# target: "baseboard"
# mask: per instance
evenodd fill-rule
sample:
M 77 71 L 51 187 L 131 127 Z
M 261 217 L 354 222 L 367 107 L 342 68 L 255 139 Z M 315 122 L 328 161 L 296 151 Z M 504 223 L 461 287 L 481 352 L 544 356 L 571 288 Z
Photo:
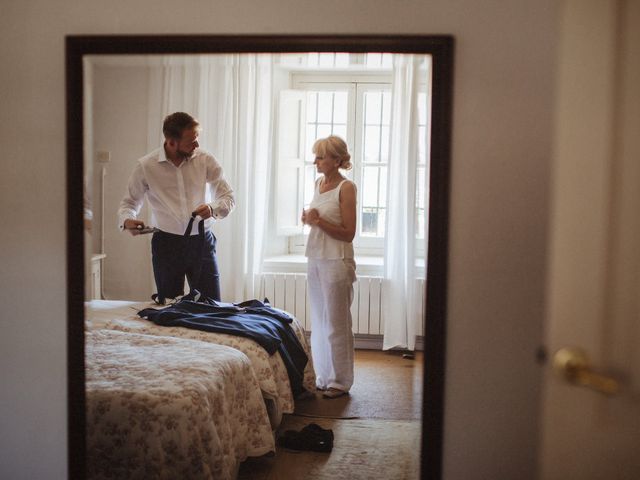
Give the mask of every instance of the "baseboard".
M 371 350 L 382 350 L 383 344 L 383 335 L 361 334 L 354 334 L 354 343 L 356 349 Z M 416 340 L 415 351 L 424 351 L 424 336 L 417 336 Z M 307 338 L 309 341 L 310 332 L 306 332 Z M 397 349 L 401 351 L 405 349 Z

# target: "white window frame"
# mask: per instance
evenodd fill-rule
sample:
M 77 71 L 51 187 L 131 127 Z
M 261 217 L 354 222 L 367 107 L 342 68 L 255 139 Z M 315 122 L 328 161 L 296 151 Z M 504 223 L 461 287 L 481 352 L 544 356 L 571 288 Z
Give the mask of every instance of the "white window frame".
M 360 187 L 362 179 L 361 150 L 362 152 L 362 109 L 356 110 L 356 101 L 362 102 L 365 91 L 385 89 L 391 91 L 391 74 L 378 74 L 349 72 L 344 74 L 315 72 L 311 73 L 310 72 L 291 74 L 291 88 L 295 90 L 308 91 L 347 91 L 348 93 L 347 143 L 351 148 L 353 168 L 345 172 L 346 176 L 354 181 L 358 187 L 358 224 L 361 218 L 362 191 Z M 382 256 L 384 252 L 384 238 L 375 238 L 359 236 L 359 226 L 353 243 L 356 255 Z M 307 231 L 302 234 L 289 236 L 288 249 L 290 254 L 303 253 Z

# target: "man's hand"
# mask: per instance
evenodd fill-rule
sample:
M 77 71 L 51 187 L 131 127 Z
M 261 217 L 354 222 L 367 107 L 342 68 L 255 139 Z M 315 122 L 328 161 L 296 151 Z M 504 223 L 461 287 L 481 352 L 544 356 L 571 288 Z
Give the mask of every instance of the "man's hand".
M 202 219 L 206 219 L 212 216 L 212 212 L 211 209 L 208 204 L 201 204 L 194 209 L 193 213 L 195 213 L 198 217 L 199 215 Z
M 124 223 L 124 229 L 134 236 L 139 234 L 139 230 L 141 230 L 145 225 L 143 221 L 139 220 L 131 219 L 127 219 Z

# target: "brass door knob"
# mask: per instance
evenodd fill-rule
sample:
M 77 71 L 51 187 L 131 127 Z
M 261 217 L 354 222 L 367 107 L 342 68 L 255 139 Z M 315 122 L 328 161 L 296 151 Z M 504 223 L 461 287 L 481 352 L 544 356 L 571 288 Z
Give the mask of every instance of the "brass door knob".
M 613 378 L 597 373 L 592 370 L 588 356 L 584 351 L 578 348 L 562 348 L 555 353 L 553 361 L 553 368 L 564 379 L 573 384 L 590 388 L 606 395 L 613 395 L 617 393 L 619 389 L 619 382 Z

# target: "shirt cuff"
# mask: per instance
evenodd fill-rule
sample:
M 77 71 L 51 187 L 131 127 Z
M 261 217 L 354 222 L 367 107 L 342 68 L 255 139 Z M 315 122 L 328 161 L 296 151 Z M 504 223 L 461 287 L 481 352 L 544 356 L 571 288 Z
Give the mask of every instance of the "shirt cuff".
M 229 213 L 228 209 L 222 206 L 219 206 L 214 203 L 215 204 L 208 204 L 213 219 L 218 220 L 225 218 L 228 214 Z
M 120 231 L 124 231 L 125 229 L 124 223 L 129 219 L 134 219 L 131 217 L 123 217 L 125 218 L 120 218 L 119 222 L 118 227 Z

